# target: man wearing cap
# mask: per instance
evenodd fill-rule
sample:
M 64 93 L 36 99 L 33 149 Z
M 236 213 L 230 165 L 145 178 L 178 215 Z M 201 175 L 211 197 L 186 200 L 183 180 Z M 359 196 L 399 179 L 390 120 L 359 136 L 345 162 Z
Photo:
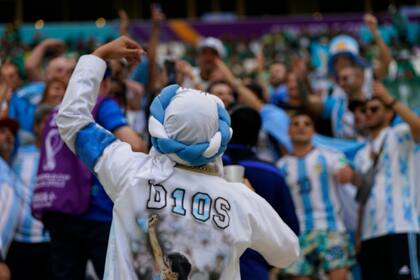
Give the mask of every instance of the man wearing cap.
M 323 102 L 322 116 L 327 119 L 331 119 L 331 123 L 334 136 L 340 138 L 353 139 L 358 137 L 354 129 L 354 119 L 352 114 L 348 108 L 348 104 L 351 99 L 356 99 L 355 95 L 348 87 L 352 87 L 359 95 L 358 99 L 364 99 L 370 97 L 372 92 L 371 88 L 373 79 L 381 79 L 385 77 L 389 65 L 392 60 L 389 50 L 383 40 L 378 30 L 376 17 L 367 13 L 364 18 L 365 23 L 373 35 L 374 40 L 379 48 L 379 59 L 376 64 L 376 68 L 368 67 L 367 62 L 359 55 L 359 46 L 356 40 L 352 37 L 348 35 L 340 35 L 333 38 L 330 43 L 328 65 L 329 71 L 334 77 L 334 83 L 331 88 L 329 96 Z
M 215 76 L 217 69 L 215 62 L 215 59 L 220 58 L 224 58 L 226 54 L 225 48 L 223 44 L 219 39 L 212 37 L 206 37 L 199 41 L 197 46 L 198 52 L 197 62 L 199 67 L 193 69 L 194 80 L 194 84 L 199 85 L 202 90 L 207 89 L 210 84 L 210 82 L 215 80 Z
M 322 118 L 331 119 L 332 130 L 335 137 L 350 139 L 356 139 L 361 137 L 355 126 L 355 118 L 353 108 L 358 103 L 365 101 L 369 95 L 363 87 L 365 79 L 364 71 L 363 67 L 356 65 L 349 65 L 339 68 L 336 76 L 337 84 L 342 92 L 341 95 L 327 97 L 323 102 Z
M 124 57 L 132 62 L 138 62 L 142 49 L 134 42 L 126 37 L 122 37 L 99 48 L 92 55 L 81 57 L 71 79 L 57 118 L 60 135 L 72 151 L 76 153 L 99 178 L 108 194 L 114 202 L 113 219 L 108 248 L 104 279 L 136 279 L 142 277 L 149 279 L 160 274 L 161 279 L 186 279 L 205 275 L 225 279 L 240 279 L 239 266 L 239 256 L 249 247 L 259 251 L 271 265 L 282 267 L 286 266 L 296 259 L 299 250 L 296 236 L 283 222 L 267 202 L 240 183 L 228 183 L 220 177 L 222 173 L 221 157 L 231 136 L 230 119 L 220 100 L 213 95 L 184 88 L 174 85 L 164 88 L 152 103 L 149 127 L 153 148 L 150 155 L 132 152 L 129 145 L 118 140 L 110 133 L 95 123 L 90 112 L 96 99 L 99 84 L 106 66 L 104 59 L 117 59 Z M 150 246 L 149 236 L 154 236 L 154 245 L 159 244 L 162 260 L 156 260 Z M 148 228 L 153 219 L 153 234 Z

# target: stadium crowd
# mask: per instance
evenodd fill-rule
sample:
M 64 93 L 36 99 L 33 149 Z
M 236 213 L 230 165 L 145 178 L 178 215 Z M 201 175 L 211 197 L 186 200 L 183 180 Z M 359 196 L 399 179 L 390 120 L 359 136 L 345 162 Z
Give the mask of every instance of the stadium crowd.
M 159 42 L 160 23 L 166 19 L 161 11 L 152 6 L 151 34 L 139 64 L 126 59 L 110 59 L 99 87 L 99 96 L 92 112 L 95 121 L 137 152 L 149 153 L 153 143 L 147 127 L 151 102 L 165 87 L 172 84 L 207 92 L 220 98 L 230 115 L 233 134 L 223 158 L 224 165 L 243 165 L 247 186 L 264 198 L 299 238 L 300 256 L 294 263 L 281 269 L 270 266 L 258 252 L 247 248 L 240 260 L 241 279 L 420 279 L 420 171 L 420 118 L 415 114 L 420 86 L 420 44 L 401 27 L 385 41 L 374 16 L 367 13 L 363 19 L 369 35 L 367 40 L 341 30 L 313 33 L 303 30 L 292 32 L 276 30 L 257 40 L 250 41 L 208 37 L 202 39 L 194 46 L 176 43 L 183 51 L 181 57 L 171 50 L 171 45 Z M 65 42 L 50 38 L 39 40 L 30 47 L 19 42 L 18 30 L 8 29 L 1 39 L 0 63 L 0 279 L 87 279 L 87 261 L 92 263 L 95 277 L 104 278 L 105 260 L 113 215 L 113 203 L 97 178 L 70 150 L 60 137 L 55 119 L 79 57 L 94 51 L 99 45 L 93 40 L 86 42 Z M 128 17 L 121 11 L 120 31 L 123 39 L 130 37 Z M 190 279 L 217 279 L 213 271 Z M 138 272 L 139 279 L 152 279 L 150 275 Z

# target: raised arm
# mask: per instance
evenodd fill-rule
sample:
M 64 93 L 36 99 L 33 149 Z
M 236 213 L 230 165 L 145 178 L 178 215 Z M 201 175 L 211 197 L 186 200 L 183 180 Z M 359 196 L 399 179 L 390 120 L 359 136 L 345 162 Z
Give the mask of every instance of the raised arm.
M 57 52 L 57 54 L 63 53 L 65 51 L 66 47 L 63 41 L 55 39 L 46 39 L 40 43 L 33 49 L 31 54 L 27 60 L 25 64 L 25 70 L 29 80 L 32 81 L 38 81 L 42 80 L 42 77 L 40 69 L 41 64 L 44 57 L 47 51 L 54 48 Z
M 263 90 L 263 93 L 264 99 L 267 103 L 270 99 L 270 97 L 268 88 L 268 84 L 264 76 L 265 68 L 265 59 L 264 54 L 262 50 L 260 50 L 257 54 L 256 52 L 255 58 L 257 62 L 257 79 L 258 83 L 262 86 Z
M 420 143 L 420 117 L 418 116 L 411 110 L 406 106 L 400 102 L 398 102 L 395 98 L 391 96 L 383 84 L 379 82 L 374 82 L 373 87 L 373 95 L 380 98 L 389 108 L 394 110 L 396 114 L 397 114 L 409 125 L 413 138 L 416 143 Z
M 157 233 L 156 229 L 158 221 L 158 215 L 154 214 L 149 217 L 148 224 L 148 232 L 149 240 L 155 260 L 159 266 L 160 271 L 164 266 L 165 264 L 164 265 L 163 253 L 157 237 Z
M 156 4 L 151 4 L 151 14 L 152 24 L 150 36 L 148 46 L 149 70 L 149 76 L 148 87 L 147 92 L 151 93 L 155 92 L 158 75 L 158 71 L 156 63 L 157 47 L 159 42 L 160 32 L 160 26 L 165 17 Z
M 374 42 L 378 46 L 379 50 L 379 55 L 378 60 L 381 66 L 374 70 L 375 74 L 378 79 L 383 79 L 388 73 L 388 69 L 390 64 L 392 60 L 392 56 L 390 51 L 380 34 L 378 29 L 378 25 L 377 20 L 374 16 L 370 14 L 366 14 L 364 17 L 364 21 L 368 28 L 372 34 Z
M 122 181 L 124 177 L 134 166 L 130 165 L 130 161 L 135 157 L 130 145 L 117 140 L 113 134 L 96 124 L 91 113 L 97 99 L 99 87 L 105 72 L 106 66 L 105 59 L 118 59 L 125 58 L 130 62 L 139 62 L 140 55 L 144 51 L 135 42 L 125 36 L 120 38 L 98 48 L 92 55 L 88 55 L 81 57 L 71 78 L 57 117 L 57 123 L 61 137 L 70 149 L 93 171 L 97 174 L 99 179 L 104 186 L 111 198 L 115 198 L 113 191 L 124 183 Z M 100 161 L 100 159 L 105 158 L 105 161 Z
M 256 97 L 256 95 L 252 93 L 249 89 L 238 80 L 236 78 L 231 71 L 225 64 L 221 59 L 216 59 L 216 64 L 218 68 L 221 72 L 225 78 L 226 81 L 236 90 L 238 94 L 243 100 L 246 105 L 250 107 L 259 112 L 261 112 L 264 103 Z
M 125 10 L 123 9 L 121 9 L 117 11 L 120 19 L 120 23 L 119 27 L 120 33 L 121 36 L 125 36 L 129 37 L 129 18 Z

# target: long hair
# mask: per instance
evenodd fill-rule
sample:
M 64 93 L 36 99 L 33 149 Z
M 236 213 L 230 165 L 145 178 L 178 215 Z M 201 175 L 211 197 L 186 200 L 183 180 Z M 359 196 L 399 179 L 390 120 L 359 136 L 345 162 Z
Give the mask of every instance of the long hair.
M 171 271 L 177 273 L 178 275 L 178 280 L 187 280 L 189 279 L 189 275 L 191 271 L 192 267 L 190 262 L 187 257 L 180 253 L 172 253 L 167 256 L 167 257 L 170 261 L 171 265 Z

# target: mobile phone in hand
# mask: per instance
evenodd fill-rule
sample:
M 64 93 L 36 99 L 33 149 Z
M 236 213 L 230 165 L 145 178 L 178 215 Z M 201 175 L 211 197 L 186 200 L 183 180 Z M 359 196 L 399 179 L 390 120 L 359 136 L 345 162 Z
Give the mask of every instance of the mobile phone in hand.
M 175 84 L 176 82 L 176 74 L 175 61 L 171 59 L 167 59 L 164 61 L 164 65 L 167 76 L 168 82 L 168 84 Z

